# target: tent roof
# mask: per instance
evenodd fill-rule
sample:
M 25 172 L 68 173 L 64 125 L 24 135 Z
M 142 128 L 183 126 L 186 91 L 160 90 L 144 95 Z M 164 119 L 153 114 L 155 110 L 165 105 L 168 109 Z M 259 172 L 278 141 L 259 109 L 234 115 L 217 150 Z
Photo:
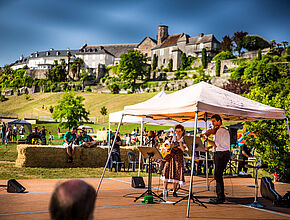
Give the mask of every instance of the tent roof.
M 79 128 L 77 129 L 92 129 L 93 131 L 93 128 L 87 125 L 82 125 L 77 127 Z
M 124 110 L 126 115 L 132 115 L 136 116 L 162 120 L 170 120 L 183 121 L 194 120 L 196 111 L 198 111 L 198 119 L 201 120 L 210 119 L 213 114 L 219 114 L 225 120 L 235 121 L 250 120 L 258 120 L 281 119 L 286 118 L 285 111 L 282 109 L 271 107 L 233 93 L 204 82 L 199 83 L 194 85 L 170 94 L 162 97 L 157 100 L 150 100 L 137 104 L 129 106 L 125 106 Z
M 20 119 L 14 119 L 16 120 L 9 121 L 8 124 L 32 124 L 24 120 Z
M 183 122 L 180 120 L 181 121 L 163 120 L 156 120 L 148 118 L 143 118 L 129 115 L 125 115 L 123 118 L 122 122 L 125 123 L 140 123 L 143 121 L 144 124 L 156 125 L 169 126 L 175 126 L 178 124 L 180 124 L 184 126 L 185 127 L 194 127 L 194 123 L 192 122 Z M 109 116 L 109 122 L 120 122 L 120 120 L 122 116 L 125 112 L 124 111 L 120 111 L 118 112 L 110 113 Z M 150 99 L 142 103 L 145 103 L 150 102 L 155 100 L 158 102 L 159 99 L 166 96 L 167 94 L 163 91 L 162 91 Z M 198 125 L 198 127 L 205 127 L 205 122 L 199 122 Z M 212 124 L 209 121 L 207 127 L 208 127 Z
M 16 119 L 11 121 L 10 121 L 6 124 L 10 125 L 8 124 L 18 124 L 27 125 L 28 129 L 29 129 L 29 133 L 33 132 L 32 131 L 32 127 L 31 123 L 28 122 L 24 120 L 20 119 Z

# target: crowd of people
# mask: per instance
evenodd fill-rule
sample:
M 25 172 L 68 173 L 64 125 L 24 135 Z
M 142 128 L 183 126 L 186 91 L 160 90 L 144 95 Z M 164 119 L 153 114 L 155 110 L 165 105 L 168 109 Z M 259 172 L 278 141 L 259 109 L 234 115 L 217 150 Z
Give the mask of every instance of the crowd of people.
M 6 124 L 4 121 L 1 126 L 1 136 L 2 144 L 4 144 L 10 142 L 16 142 L 17 140 L 17 135 L 21 135 L 19 136 L 24 137 L 25 129 L 23 125 L 20 125 L 18 128 L 14 123 L 13 127 L 12 125 L 6 125 Z

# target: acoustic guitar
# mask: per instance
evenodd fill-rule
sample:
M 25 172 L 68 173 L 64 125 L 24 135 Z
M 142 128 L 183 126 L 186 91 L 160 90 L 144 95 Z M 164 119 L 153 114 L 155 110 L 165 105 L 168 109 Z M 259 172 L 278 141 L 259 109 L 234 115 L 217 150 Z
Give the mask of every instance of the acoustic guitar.
M 164 160 L 168 160 L 172 157 L 172 153 L 171 155 L 173 149 L 177 148 L 180 144 L 179 143 L 175 145 L 171 145 L 165 144 L 164 146 L 161 150 L 160 152 Z

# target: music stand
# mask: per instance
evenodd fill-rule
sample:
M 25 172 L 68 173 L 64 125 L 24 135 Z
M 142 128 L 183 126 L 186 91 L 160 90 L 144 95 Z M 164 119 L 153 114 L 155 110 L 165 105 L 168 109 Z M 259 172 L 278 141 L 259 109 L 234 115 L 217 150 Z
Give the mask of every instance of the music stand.
M 192 192 L 190 196 L 189 193 L 189 190 L 185 189 L 182 189 L 179 184 L 179 186 L 177 190 L 181 190 L 187 192 L 188 194 L 188 195 L 187 195 L 183 197 L 179 200 L 172 204 L 174 205 L 184 200 L 188 200 L 188 196 L 195 204 L 196 202 L 200 205 L 206 208 L 207 208 Z M 188 149 L 191 150 L 191 153 L 195 153 L 197 151 L 206 152 L 200 138 L 196 138 L 196 145 L 195 152 L 192 151 L 192 149 Z M 188 146 L 192 146 L 193 138 L 192 136 L 186 136 L 185 135 L 184 140 L 187 145 Z M 191 162 L 194 163 L 194 161 Z
M 164 202 L 166 202 L 165 200 L 153 192 L 152 189 L 151 184 L 152 186 L 152 159 L 163 159 L 162 155 L 160 153 L 156 147 L 138 147 L 138 149 L 141 153 L 144 158 L 147 159 L 148 157 L 149 161 L 149 166 L 148 183 L 148 189 L 143 193 L 139 196 L 135 198 L 134 202 L 135 202 L 142 197 L 146 195 L 150 195 L 158 198 Z

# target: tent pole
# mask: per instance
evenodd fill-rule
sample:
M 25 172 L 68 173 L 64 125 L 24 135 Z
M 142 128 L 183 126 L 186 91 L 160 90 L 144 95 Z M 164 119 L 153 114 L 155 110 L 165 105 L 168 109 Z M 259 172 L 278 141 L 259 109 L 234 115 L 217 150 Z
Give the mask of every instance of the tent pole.
M 206 187 L 209 192 L 209 188 L 208 173 L 208 153 L 207 151 L 205 152 L 206 158 Z M 207 130 L 207 113 L 205 113 L 205 130 Z M 203 142 L 205 143 L 205 147 L 207 147 L 207 142 Z
M 142 117 L 141 123 L 141 127 L 140 131 L 141 129 L 141 134 L 140 147 L 142 147 L 143 143 L 143 119 Z M 139 163 L 138 176 L 140 176 L 141 163 L 141 159 L 142 155 L 140 151 L 139 152 Z
M 290 132 L 287 116 L 286 118 L 285 122 L 286 120 L 286 125 L 288 130 L 288 134 L 290 138 Z
M 96 196 L 97 198 L 98 194 L 103 178 L 107 167 L 112 153 L 113 147 L 112 148 L 111 146 L 105 166 L 100 180 L 98 187 L 96 191 Z M 115 142 L 116 142 L 117 136 L 119 132 L 120 127 L 124 116 L 124 115 L 123 113 L 119 123 L 117 131 L 115 135 L 114 140 L 112 144 L 112 146 L 114 146 Z M 110 130 L 109 133 L 110 135 Z
M 194 138 L 192 149 L 192 157 L 191 170 L 191 174 L 190 183 L 188 199 L 187 210 L 187 217 L 186 215 L 187 219 L 189 217 L 190 205 L 191 198 L 192 192 L 193 176 L 194 167 L 195 151 L 196 140 L 197 126 L 198 111 L 195 112 L 195 117 Z
M 107 146 L 108 144 L 108 154 L 110 150 L 110 140 L 111 142 L 110 137 L 111 137 L 110 130 L 111 130 L 110 127 L 110 119 L 109 122 L 109 128 L 108 141 Z

